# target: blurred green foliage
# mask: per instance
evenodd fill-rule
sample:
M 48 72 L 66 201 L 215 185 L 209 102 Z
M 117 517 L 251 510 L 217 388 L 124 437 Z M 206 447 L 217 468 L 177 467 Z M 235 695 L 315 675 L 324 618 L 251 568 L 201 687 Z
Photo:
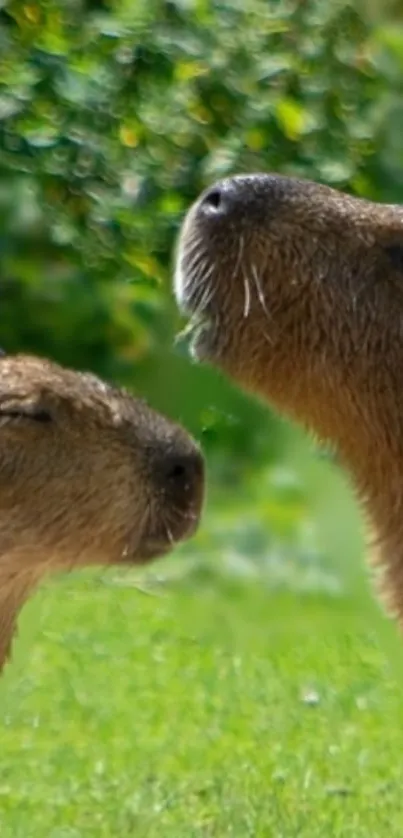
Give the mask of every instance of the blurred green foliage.
M 185 210 L 201 190 L 214 179 L 234 172 L 269 169 L 318 179 L 361 195 L 397 201 L 403 196 L 402 102 L 400 87 L 403 62 L 403 25 L 398 21 L 378 23 L 377 6 L 361 7 L 339 0 L 326 3 L 320 0 L 93 0 L 0 0 L 0 341 L 8 351 L 23 349 L 49 355 L 75 367 L 86 367 L 140 389 L 154 405 L 187 424 L 216 454 L 215 462 L 231 463 L 231 475 L 274 457 L 281 440 L 281 426 L 212 370 L 194 367 L 174 349 L 174 338 L 181 324 L 172 297 L 170 276 L 174 243 Z

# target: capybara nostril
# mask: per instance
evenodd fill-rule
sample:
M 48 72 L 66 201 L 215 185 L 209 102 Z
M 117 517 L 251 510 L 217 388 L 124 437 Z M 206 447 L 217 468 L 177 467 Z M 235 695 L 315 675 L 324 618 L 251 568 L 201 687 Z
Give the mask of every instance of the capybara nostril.
M 170 492 L 181 493 L 198 493 L 204 477 L 204 465 L 202 456 L 197 449 L 185 454 L 172 454 L 167 456 L 163 464 L 162 473 L 165 489 Z
M 207 217 L 233 220 L 233 217 L 239 222 L 246 212 L 249 222 L 253 216 L 258 219 L 272 209 L 272 205 L 261 185 L 254 176 L 238 176 L 226 178 L 213 184 L 202 193 L 196 204 L 198 214 Z M 268 176 L 267 180 L 270 184 L 273 179 Z
M 204 457 L 196 445 L 181 444 L 179 439 L 171 450 L 160 452 L 160 458 L 154 466 L 154 473 L 162 500 L 161 505 L 162 512 L 161 519 L 162 532 L 168 532 L 170 539 L 174 542 L 178 542 L 190 537 L 196 530 L 200 519 L 204 498 L 205 478 Z
M 214 211 L 218 211 L 222 209 L 223 203 L 223 190 L 218 186 L 208 190 L 201 200 L 201 207 Z
M 204 214 L 210 215 L 225 216 L 230 212 L 234 205 L 234 200 L 236 196 L 236 190 L 232 181 L 228 180 L 216 184 L 207 190 L 200 198 L 198 209 Z

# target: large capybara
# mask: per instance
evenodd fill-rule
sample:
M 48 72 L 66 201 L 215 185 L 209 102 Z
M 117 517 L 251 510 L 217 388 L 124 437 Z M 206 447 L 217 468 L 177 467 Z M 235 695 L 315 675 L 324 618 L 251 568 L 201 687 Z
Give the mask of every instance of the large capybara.
M 385 603 L 403 629 L 403 207 L 354 198 L 324 185 L 274 174 L 255 174 L 228 178 L 207 189 L 189 210 L 179 238 L 175 279 L 176 296 L 181 309 L 192 317 L 194 355 L 217 366 L 247 390 L 261 396 L 281 412 L 310 429 L 325 441 L 330 441 L 352 478 L 372 523 L 377 546 L 371 557 Z

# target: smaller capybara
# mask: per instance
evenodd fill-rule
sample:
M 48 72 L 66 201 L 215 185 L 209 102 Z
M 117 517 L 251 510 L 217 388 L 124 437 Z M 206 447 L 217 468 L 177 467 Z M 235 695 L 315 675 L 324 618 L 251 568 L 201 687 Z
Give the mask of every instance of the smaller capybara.
M 0 670 L 8 658 L 19 610 L 41 578 L 49 572 L 95 565 L 141 564 L 167 553 L 178 542 L 191 536 L 198 526 L 204 498 L 204 461 L 200 450 L 184 429 L 150 409 L 144 402 L 88 373 L 72 371 L 45 359 L 23 355 L 0 356 Z

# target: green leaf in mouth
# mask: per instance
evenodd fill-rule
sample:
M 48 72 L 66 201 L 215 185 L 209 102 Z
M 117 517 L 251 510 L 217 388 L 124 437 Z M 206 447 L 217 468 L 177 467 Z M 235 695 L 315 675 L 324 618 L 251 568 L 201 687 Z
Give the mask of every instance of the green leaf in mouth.
M 201 336 L 202 332 L 209 328 L 210 324 L 210 320 L 204 316 L 195 314 L 186 325 L 178 334 L 175 339 L 175 351 L 181 356 L 186 357 L 193 356 L 192 347 L 199 337 Z

